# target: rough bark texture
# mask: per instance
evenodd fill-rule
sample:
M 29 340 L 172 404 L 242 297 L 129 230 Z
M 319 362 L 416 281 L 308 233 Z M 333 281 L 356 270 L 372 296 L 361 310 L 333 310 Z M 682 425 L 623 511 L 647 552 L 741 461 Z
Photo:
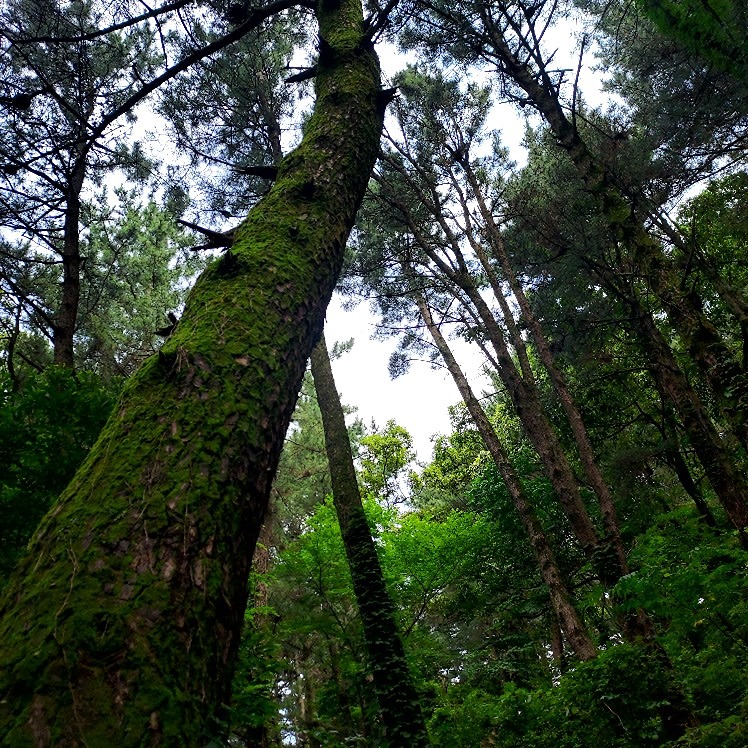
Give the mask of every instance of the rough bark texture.
M 395 609 L 387 590 L 375 546 L 362 504 L 343 409 L 338 395 L 324 338 L 312 351 L 312 370 L 325 433 L 325 443 L 330 467 L 334 501 L 363 627 L 367 652 L 385 731 L 384 744 L 393 748 L 415 748 L 429 744 L 417 694 L 412 684 L 402 642 L 394 620 Z
M 425 300 L 420 296 L 417 300 L 420 313 L 454 381 L 480 435 L 503 480 L 520 518 L 538 562 L 542 577 L 548 589 L 552 606 L 573 651 L 580 660 L 589 660 L 596 656 L 597 652 L 584 623 L 573 603 L 552 549 L 539 521 L 535 514 L 500 440 L 457 362 L 447 342 L 433 318 Z
M 234 247 L 204 273 L 189 296 L 183 318 L 159 355 L 152 357 L 128 383 L 118 407 L 77 476 L 42 523 L 0 606 L 0 740 L 7 746 L 200 746 L 221 731 L 213 721 L 228 697 L 236 647 L 245 609 L 249 566 L 283 440 L 310 350 L 321 330 L 324 312 L 338 275 L 344 246 L 377 152 L 384 106 L 377 58 L 363 32 L 362 8 L 357 0 L 321 1 L 317 9 L 321 37 L 316 106 L 302 144 L 281 163 L 275 186 L 239 228 Z

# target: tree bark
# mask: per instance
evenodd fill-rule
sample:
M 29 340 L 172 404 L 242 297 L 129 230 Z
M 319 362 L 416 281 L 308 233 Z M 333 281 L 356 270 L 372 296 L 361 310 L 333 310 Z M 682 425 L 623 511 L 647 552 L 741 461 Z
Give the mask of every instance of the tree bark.
M 673 424 L 670 436 L 666 435 L 664 451 L 665 460 L 671 466 L 683 488 L 693 501 L 699 513 L 700 519 L 710 527 L 716 528 L 717 524 L 700 488 L 694 480 L 688 465 L 682 453 L 676 429 Z M 669 413 L 666 420 L 671 421 Z
M 0 735 L 7 746 L 116 746 L 202 745 L 222 732 L 215 719 L 228 699 L 234 659 L 246 601 L 249 566 L 284 437 L 311 347 L 321 332 L 325 310 L 341 267 L 344 246 L 376 156 L 386 100 L 381 93 L 378 60 L 366 35 L 359 0 L 322 0 L 317 7 L 321 51 L 316 81 L 317 101 L 300 146 L 282 161 L 275 185 L 238 229 L 234 246 L 204 273 L 189 296 L 182 319 L 158 356 L 151 357 L 127 384 L 118 407 L 76 477 L 43 522 L 9 585 L 0 609 Z
M 701 463 L 718 500 L 724 509 L 730 521 L 738 531 L 742 545 L 748 548 L 748 536 L 745 531 L 748 524 L 748 481 L 735 465 L 735 443 L 730 433 L 720 434 L 710 417 L 701 399 L 678 362 L 670 346 L 657 326 L 650 311 L 644 308 L 633 289 L 622 288 L 615 271 L 598 266 L 595 270 L 608 289 L 622 301 L 631 312 L 633 330 L 650 363 L 649 369 L 662 395 L 671 405 L 680 418 L 694 452 Z
M 417 694 L 411 680 L 403 646 L 395 621 L 395 609 L 386 587 L 375 546 L 361 500 L 343 409 L 336 388 L 325 340 L 323 335 L 311 355 L 312 372 L 323 422 L 326 448 L 333 487 L 333 496 L 363 627 L 367 652 L 385 731 L 385 745 L 395 748 L 405 748 L 430 745 Z
M 687 292 L 680 281 L 678 270 L 644 226 L 634 209 L 634 202 L 617 186 L 615 179 L 591 151 L 581 136 L 574 122 L 569 121 L 558 98 L 558 90 L 550 80 L 539 53 L 533 57 L 540 70 L 535 74 L 515 56 L 489 13 L 484 12 L 481 17 L 486 27 L 491 47 L 502 62 L 503 69 L 524 92 L 546 121 L 561 147 L 566 151 L 587 191 L 599 201 L 600 211 L 615 238 L 632 249 L 635 267 L 659 300 L 670 324 L 677 331 L 713 393 L 720 411 L 735 437 L 748 447 L 748 421 L 745 404 L 748 400 L 748 374 L 725 342 L 718 329 L 704 313 L 701 299 L 694 293 Z
M 53 322 L 53 352 L 54 363 L 71 369 L 74 368 L 74 337 L 77 323 L 80 300 L 80 271 L 81 267 L 80 244 L 80 193 L 83 183 L 85 171 L 85 160 L 80 160 L 72 174 L 65 198 L 66 204 L 63 234 L 62 267 L 63 274 L 61 288 L 60 306 Z
M 421 295 L 416 300 L 421 315 L 452 377 L 484 443 L 496 466 L 518 513 L 538 562 L 542 578 L 548 589 L 552 607 L 575 654 L 581 660 L 590 660 L 598 654 L 582 619 L 575 607 L 549 542 L 499 438 L 474 393 L 433 317 L 426 301 Z

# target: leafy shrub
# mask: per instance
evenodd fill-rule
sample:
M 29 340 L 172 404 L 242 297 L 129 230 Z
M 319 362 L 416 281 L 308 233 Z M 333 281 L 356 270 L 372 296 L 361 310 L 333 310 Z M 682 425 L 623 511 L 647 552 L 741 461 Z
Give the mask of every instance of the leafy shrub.
M 669 678 L 646 647 L 622 644 L 602 652 L 595 660 L 581 664 L 562 678 L 557 686 L 531 691 L 508 685 L 499 698 L 473 690 L 459 703 L 444 704 L 435 710 L 430 723 L 432 738 L 436 746 L 467 748 L 494 746 L 498 748 L 640 748 L 663 745 L 664 731 L 661 713 L 668 708 Z M 452 696 L 460 697 L 456 688 Z
M 64 368 L 50 367 L 43 372 L 29 377 L 18 392 L 12 392 L 6 383 L 0 382 L 0 515 L 4 519 L 0 523 L 0 587 L 6 578 L 42 517 L 70 480 L 95 441 L 113 406 L 117 386 L 103 383 L 95 374 L 82 372 L 75 375 Z

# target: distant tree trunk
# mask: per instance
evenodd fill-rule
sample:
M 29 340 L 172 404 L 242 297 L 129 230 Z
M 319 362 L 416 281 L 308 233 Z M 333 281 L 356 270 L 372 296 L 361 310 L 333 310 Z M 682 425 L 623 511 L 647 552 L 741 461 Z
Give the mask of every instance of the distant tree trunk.
M 337 687 L 338 697 L 341 713 L 338 720 L 347 727 L 352 733 L 355 729 L 355 722 L 351 706 L 350 694 L 348 693 L 349 685 L 345 681 L 340 669 L 340 659 L 338 647 L 332 638 L 328 638 L 328 650 L 330 657 L 330 663 L 333 679 Z
M 566 672 L 567 666 L 564 650 L 562 633 L 559 621 L 557 617 L 553 616 L 551 622 L 551 639 L 549 644 L 553 661 L 562 674 Z
M 80 298 L 80 273 L 81 267 L 80 244 L 80 193 L 83 183 L 86 163 L 83 161 L 75 167 L 67 190 L 65 215 L 63 232 L 62 271 L 60 306 L 54 318 L 53 331 L 54 363 L 69 368 L 74 368 L 74 338 L 78 317 Z
M 495 358 L 491 357 L 499 377 L 504 385 L 525 432 L 539 456 L 546 474 L 554 489 L 577 541 L 590 561 L 601 581 L 611 587 L 621 576 L 615 556 L 602 542 L 583 502 L 577 481 L 557 436 L 545 413 L 536 383 L 531 375 L 525 377 L 518 371 L 501 328 L 468 270 L 458 242 L 444 220 L 440 220 L 440 225 L 449 239 L 456 266 L 445 261 L 428 242 L 419 229 L 406 205 L 397 204 L 419 246 L 453 285 L 455 298 L 468 300 L 495 354 Z
M 300 685 L 298 702 L 299 706 L 300 733 L 301 745 L 305 748 L 321 748 L 321 744 L 314 733 L 319 724 L 315 714 L 315 692 L 314 685 L 311 678 L 306 676 L 302 676 Z
M 533 59 L 540 69 L 537 74 L 513 54 L 500 29 L 487 10 L 482 15 L 492 50 L 502 62 L 502 68 L 524 92 L 546 121 L 559 144 L 567 153 L 588 192 L 598 200 L 601 215 L 608 224 L 611 234 L 632 250 L 635 268 L 659 300 L 669 322 L 681 337 L 695 363 L 702 372 L 729 427 L 744 446 L 748 446 L 748 421 L 745 404 L 748 399 L 748 372 L 744 370 L 715 326 L 707 317 L 697 294 L 688 292 L 680 281 L 678 270 L 647 231 L 634 209 L 634 202 L 615 184 L 615 179 L 588 147 L 573 122 L 567 118 L 558 96 L 558 91 L 545 68 L 540 53 Z
M 553 611 L 558 618 L 571 648 L 580 660 L 590 660 L 598 654 L 582 619 L 575 607 L 549 542 L 499 438 L 469 384 L 433 317 L 426 301 L 421 295 L 416 300 L 422 317 L 455 383 L 477 429 L 502 478 L 528 536 L 529 541 L 538 562 L 542 578 L 548 589 Z
M 699 513 L 700 518 L 709 526 L 715 528 L 717 524 L 700 488 L 695 482 L 681 450 L 680 442 L 670 409 L 667 408 L 665 417 L 670 426 L 670 434 L 665 433 L 665 441 L 664 456 L 667 463 L 671 466 L 683 488 L 693 501 Z
M 678 413 L 689 436 L 692 446 L 702 465 L 719 500 L 732 523 L 741 534 L 742 542 L 746 544 L 746 527 L 748 523 L 748 508 L 745 498 L 748 494 L 748 481 L 734 466 L 732 455 L 706 412 L 702 402 L 678 364 L 669 346 L 656 326 L 650 314 L 641 308 L 640 304 L 631 299 L 629 303 L 635 318 L 636 331 L 651 363 L 650 368 L 655 379 Z
M 499 228 L 485 199 L 467 154 L 459 161 L 477 201 L 491 248 L 501 267 L 505 279 L 520 309 L 521 315 L 532 337 L 540 360 L 548 375 L 566 415 L 577 449 L 582 467 L 589 483 L 597 498 L 600 509 L 607 542 L 611 544 L 619 565 L 621 574 L 628 574 L 628 568 L 625 550 L 622 542 L 615 504 L 609 488 L 598 465 L 581 413 L 566 383 L 565 377 L 556 364 L 545 334 L 510 263 Z M 495 275 L 488 257 L 482 252 L 479 258 L 490 278 Z M 499 283 L 495 280 L 491 283 L 495 294 L 503 296 Z M 520 335 L 515 334 L 514 346 L 524 345 Z
M 522 378 L 516 368 L 509 351 L 502 331 L 482 296 L 471 280 L 463 276 L 458 281 L 476 308 L 485 327 L 485 333 L 495 352 L 498 365 L 497 371 L 510 397 L 525 432 L 537 452 L 577 540 L 587 556 L 600 580 L 607 586 L 615 585 L 622 573 L 616 552 L 602 541 L 591 519 L 582 499 L 578 483 L 557 435 L 545 412 L 536 383 Z
M 395 621 L 395 609 L 386 587 L 376 550 L 361 499 L 343 410 L 335 384 L 325 340 L 323 335 L 311 355 L 312 371 L 323 423 L 333 489 L 333 496 L 363 627 L 367 652 L 385 731 L 386 744 L 392 748 L 427 746 L 429 742 L 417 694 L 412 684 L 403 646 Z
M 215 720 L 229 696 L 233 665 L 247 597 L 247 576 L 279 455 L 311 348 L 321 332 L 324 314 L 342 263 L 343 250 L 377 153 L 386 99 L 380 88 L 378 60 L 366 35 L 359 0 L 322 0 L 317 6 L 321 51 L 316 78 L 317 102 L 300 145 L 282 161 L 274 186 L 238 229 L 234 246 L 204 272 L 189 296 L 182 319 L 158 355 L 150 358 L 127 383 L 117 408 L 77 475 L 37 530 L 28 554 L 8 584 L 0 611 L 0 741 L 6 746 L 200 746 L 224 729 Z

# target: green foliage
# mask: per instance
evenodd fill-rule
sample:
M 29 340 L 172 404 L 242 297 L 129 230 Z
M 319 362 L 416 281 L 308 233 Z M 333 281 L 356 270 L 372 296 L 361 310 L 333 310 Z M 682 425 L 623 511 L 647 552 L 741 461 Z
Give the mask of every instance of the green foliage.
M 51 366 L 43 373 L 30 376 L 19 391 L 11 392 L 7 381 L 0 383 L 0 513 L 3 519 L 0 525 L 0 585 L 4 581 L 40 520 L 70 480 L 96 439 L 114 404 L 117 388 L 114 382 L 105 383 L 94 374 L 82 372 L 75 376 L 67 370 Z
M 700 193 L 684 205 L 677 216 L 684 229 L 690 235 L 695 247 L 703 257 L 701 261 L 708 261 L 714 272 L 727 283 L 737 288 L 745 288 L 748 284 L 748 273 L 744 260 L 745 248 L 748 243 L 748 172 L 740 171 L 713 181 Z
M 673 37 L 690 51 L 701 56 L 748 83 L 748 37 L 745 32 L 748 19 L 744 0 L 638 0 L 638 4 L 646 16 L 652 20 L 663 34 Z
M 416 458 L 412 446 L 412 436 L 403 428 L 390 419 L 383 430 L 367 435 L 361 439 L 360 465 L 361 464 L 360 480 L 365 491 L 390 505 L 400 503 L 406 499 L 404 482 L 407 469 Z
M 619 645 L 602 652 L 595 660 L 579 665 L 552 687 L 531 691 L 508 684 L 499 698 L 477 691 L 461 694 L 457 688 L 451 696 L 458 702 L 453 706 L 449 701 L 435 709 L 430 726 L 434 745 L 459 748 L 486 745 L 508 748 L 633 748 L 661 745 L 663 731 L 659 712 L 666 699 L 668 677 L 656 663 L 647 649 L 631 645 Z M 464 695 L 464 701 L 457 700 Z
M 688 237 L 692 255 L 682 260 L 686 267 L 684 274 L 693 283 L 699 282 L 702 294 L 712 313 L 722 326 L 730 331 L 731 347 L 739 353 L 746 340 L 745 295 L 748 288 L 748 265 L 745 260 L 748 243 L 748 172 L 740 171 L 710 182 L 702 192 L 683 206 L 677 215 L 684 235 Z
M 242 636 L 236 666 L 236 676 L 233 683 L 230 717 L 232 731 L 240 734 L 261 728 L 274 722 L 277 712 L 277 704 L 273 694 L 274 685 L 282 667 L 279 644 L 271 625 L 275 612 L 268 608 L 258 608 L 250 607 L 245 614 L 245 626 Z
M 285 662 L 284 668 L 278 679 L 278 690 L 287 694 L 280 706 L 288 711 L 287 719 L 296 729 L 311 730 L 326 745 L 335 745 L 345 738 L 362 734 L 361 721 L 369 718 L 365 704 L 372 699 L 366 679 L 363 639 L 349 570 L 335 510 L 329 498 L 304 520 L 305 531 L 282 551 L 272 571 L 265 577 L 270 604 L 276 616 L 274 632 Z M 299 700 L 305 701 L 304 713 L 314 722 L 308 724 L 298 710 Z
M 628 608 L 644 607 L 658 619 L 663 630 L 662 639 L 675 662 L 704 724 L 737 718 L 739 705 L 748 697 L 748 602 L 748 554 L 740 548 L 736 538 L 727 539 L 695 519 L 690 511 L 682 510 L 661 516 L 653 527 L 640 537 L 632 560 L 639 568 L 619 582 L 617 589 Z
M 171 213 L 162 209 L 152 200 L 144 203 L 133 193 L 118 188 L 116 205 L 111 208 L 105 199 L 86 207 L 85 216 L 91 227 L 83 242 L 83 249 L 88 259 L 85 268 L 86 285 L 80 314 L 78 356 L 83 368 L 94 368 L 103 374 L 130 375 L 146 357 L 158 350 L 164 338 L 156 333 L 168 325 L 167 312 L 178 312 L 193 278 L 206 264 L 199 255 L 186 251 L 192 240 L 176 223 Z

